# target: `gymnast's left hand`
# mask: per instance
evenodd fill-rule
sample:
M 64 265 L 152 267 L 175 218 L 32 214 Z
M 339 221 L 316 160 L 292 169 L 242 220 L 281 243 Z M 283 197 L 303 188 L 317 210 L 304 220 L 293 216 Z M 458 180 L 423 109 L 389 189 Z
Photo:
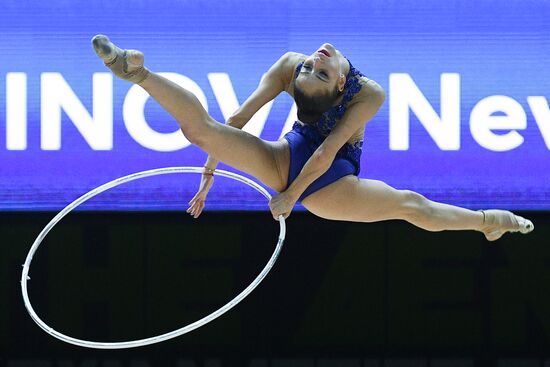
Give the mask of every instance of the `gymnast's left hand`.
M 270 200 L 269 205 L 270 209 L 275 220 L 279 220 L 278 219 L 281 214 L 286 220 L 290 214 L 297 200 L 292 194 L 287 191 L 285 191 L 275 196 Z

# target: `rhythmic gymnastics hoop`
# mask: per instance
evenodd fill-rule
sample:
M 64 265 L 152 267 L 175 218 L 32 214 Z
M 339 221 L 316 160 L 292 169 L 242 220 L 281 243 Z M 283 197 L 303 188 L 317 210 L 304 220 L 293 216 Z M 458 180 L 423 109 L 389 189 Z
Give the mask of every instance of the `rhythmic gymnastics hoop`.
M 109 189 L 134 180 L 151 176 L 175 173 L 202 173 L 204 169 L 200 167 L 168 167 L 139 172 L 116 179 L 94 189 L 83 195 L 68 205 L 51 220 L 36 238 L 26 258 L 23 268 L 21 279 L 21 289 L 25 306 L 32 319 L 46 332 L 52 336 L 62 341 L 83 347 L 99 349 L 121 349 L 138 347 L 157 343 L 177 337 L 196 329 L 221 316 L 240 302 L 258 286 L 272 268 L 282 248 L 286 232 L 286 225 L 283 215 L 279 216 L 280 231 L 277 243 L 274 251 L 264 268 L 259 274 L 244 290 L 222 307 L 206 316 L 192 323 L 173 331 L 161 335 L 132 341 L 110 342 L 100 342 L 83 340 L 71 337 L 53 329 L 40 319 L 34 310 L 29 299 L 27 289 L 27 282 L 30 278 L 28 275 L 30 266 L 33 256 L 45 237 L 59 221 L 74 209 L 91 198 Z M 233 179 L 246 184 L 260 192 L 266 199 L 270 200 L 271 196 L 262 186 L 247 178 L 234 173 L 222 170 L 216 170 L 217 175 Z

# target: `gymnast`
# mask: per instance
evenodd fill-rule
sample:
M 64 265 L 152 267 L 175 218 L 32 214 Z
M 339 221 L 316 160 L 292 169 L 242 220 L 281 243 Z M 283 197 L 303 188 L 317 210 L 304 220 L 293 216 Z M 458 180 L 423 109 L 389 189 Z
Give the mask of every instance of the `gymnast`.
M 405 220 L 428 231 L 456 230 L 474 230 L 482 232 L 489 241 L 497 240 L 506 232 L 530 233 L 534 228 L 532 222 L 505 210 L 487 210 L 475 211 L 429 200 L 420 194 L 409 190 L 397 190 L 378 180 L 359 178 L 361 149 L 365 125 L 377 113 L 385 98 L 384 90 L 373 80 L 366 77 L 331 44 L 325 43 L 310 56 L 289 51 L 273 64 L 261 80 L 257 88 L 224 124 L 216 122 L 204 109 L 197 98 L 190 92 L 165 78 L 150 71 L 144 65 L 144 56 L 140 51 L 119 49 L 104 35 L 97 35 L 91 40 L 95 51 L 116 76 L 140 85 L 168 112 L 175 118 L 186 138 L 209 154 L 198 191 L 189 203 L 188 213 L 197 218 L 203 210 L 207 194 L 212 186 L 215 168 L 220 161 L 251 175 L 280 194 L 273 197 L 269 204 L 273 217 L 288 217 L 297 201 L 313 214 L 327 219 L 360 222 L 372 222 L 394 219 Z M 298 118 L 291 131 L 278 141 L 266 141 L 241 130 L 257 111 L 283 91 L 292 96 L 297 106 Z

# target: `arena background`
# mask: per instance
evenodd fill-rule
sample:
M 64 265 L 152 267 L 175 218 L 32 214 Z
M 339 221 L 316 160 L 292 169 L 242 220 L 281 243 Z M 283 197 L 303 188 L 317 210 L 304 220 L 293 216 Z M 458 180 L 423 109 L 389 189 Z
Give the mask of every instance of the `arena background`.
M 550 366 L 549 232 L 550 228 L 550 114 L 549 106 L 550 3 L 546 1 L 207 1 L 109 2 L 61 1 L 37 2 L 2 0 L 0 10 L 0 366 L 206 366 L 373 366 Z M 361 177 L 383 180 L 396 187 L 416 190 L 433 199 L 477 209 L 495 207 L 513 209 L 533 219 L 537 230 L 528 236 L 510 235 L 491 245 L 478 233 L 427 233 L 399 221 L 370 224 L 331 222 L 315 217 L 298 206 L 288 220 L 289 231 L 282 254 L 269 276 L 248 298 L 222 318 L 183 337 L 154 346 L 125 351 L 94 351 L 63 344 L 41 331 L 25 312 L 19 289 L 20 267 L 35 237 L 56 212 L 83 193 L 110 180 L 136 171 L 169 166 L 202 166 L 207 155 L 187 143 L 171 118 L 135 87 L 111 77 L 91 49 L 90 38 L 101 32 L 122 46 L 143 50 L 151 70 L 160 71 L 195 91 L 215 119 L 222 122 L 246 99 L 270 65 L 286 51 L 311 53 L 323 42 L 332 42 L 360 70 L 386 89 L 386 103 L 366 128 Z M 145 179 L 105 192 L 70 215 L 53 230 L 36 256 L 31 271 L 30 296 L 40 316 L 57 329 L 77 337 L 101 340 L 136 339 L 175 329 L 219 307 L 246 286 L 265 264 L 276 242 L 277 229 L 263 197 L 239 183 L 219 177 L 208 199 L 207 211 L 196 221 L 185 215 L 186 204 L 198 188 L 198 175 L 183 174 Z M 282 95 L 256 115 L 248 130 L 268 140 L 277 140 L 295 120 L 292 99 Z

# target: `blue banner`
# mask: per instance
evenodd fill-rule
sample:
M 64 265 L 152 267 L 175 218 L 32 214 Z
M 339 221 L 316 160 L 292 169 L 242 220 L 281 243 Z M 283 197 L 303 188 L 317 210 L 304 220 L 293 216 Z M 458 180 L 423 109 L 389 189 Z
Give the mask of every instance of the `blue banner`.
M 138 87 L 112 77 L 90 47 L 92 35 L 105 34 L 122 47 L 143 50 L 148 68 L 162 73 L 194 92 L 214 118 L 222 123 L 253 92 L 263 73 L 286 51 L 311 54 L 324 42 L 333 43 L 363 74 L 377 81 L 386 91 L 386 103 L 366 127 L 360 177 L 382 180 L 398 188 L 415 190 L 432 199 L 473 208 L 550 209 L 550 75 L 547 64 L 550 57 L 550 3 L 546 1 L 464 2 L 416 1 L 209 1 L 136 1 L 125 3 L 102 1 L 62 1 L 34 2 L 3 0 L 0 11 L 0 210 L 57 210 L 94 187 L 121 176 L 142 170 L 171 166 L 203 166 L 207 155 L 186 141 L 174 120 Z M 198 175 L 175 175 L 149 178 L 111 190 L 82 207 L 86 210 L 183 210 L 199 185 Z M 291 98 L 283 94 L 259 111 L 246 129 L 266 140 L 278 140 L 296 118 Z M 219 178 L 208 198 L 207 209 L 268 209 L 264 198 L 242 184 Z

